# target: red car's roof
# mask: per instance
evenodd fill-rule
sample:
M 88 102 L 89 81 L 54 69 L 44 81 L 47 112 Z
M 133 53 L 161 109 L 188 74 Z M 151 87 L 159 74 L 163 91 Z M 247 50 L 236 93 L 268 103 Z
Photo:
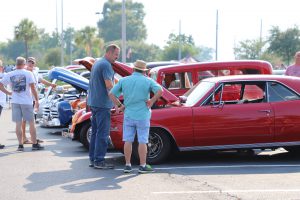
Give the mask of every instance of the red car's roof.
M 260 60 L 236 60 L 234 61 L 225 61 L 205 62 L 201 62 L 185 64 L 172 65 L 157 67 L 150 70 L 150 73 L 154 71 L 157 72 L 161 70 L 168 71 L 178 71 L 178 68 L 184 68 L 188 67 L 190 69 L 197 68 L 201 67 L 204 70 L 212 70 L 220 68 L 221 69 L 229 69 L 236 66 L 240 68 L 238 69 L 249 68 L 261 70 L 263 74 L 272 74 L 272 66 L 269 62 Z

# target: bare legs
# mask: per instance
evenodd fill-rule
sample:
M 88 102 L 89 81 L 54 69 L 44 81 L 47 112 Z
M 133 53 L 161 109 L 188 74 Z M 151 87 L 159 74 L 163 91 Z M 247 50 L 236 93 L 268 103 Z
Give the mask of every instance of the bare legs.
M 140 161 L 140 165 L 145 165 L 146 163 L 147 149 L 147 145 L 145 144 L 139 144 L 138 149 Z M 131 162 L 132 147 L 132 143 L 130 142 L 125 142 L 124 147 L 124 153 L 125 157 L 126 165 L 129 165 Z

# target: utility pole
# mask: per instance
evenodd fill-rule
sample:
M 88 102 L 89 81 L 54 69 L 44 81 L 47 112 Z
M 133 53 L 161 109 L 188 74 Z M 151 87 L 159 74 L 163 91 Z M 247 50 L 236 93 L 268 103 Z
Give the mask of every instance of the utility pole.
M 121 49 L 122 55 L 122 63 L 126 63 L 126 11 L 125 2 L 126 4 L 125 0 L 122 0 L 122 16 L 121 20 L 122 24 L 122 51 Z
M 218 9 L 216 12 L 216 42 L 215 57 L 216 62 L 218 59 Z
M 61 0 L 61 67 L 64 66 L 64 45 L 63 30 L 63 0 Z
M 259 46 L 260 44 L 259 55 L 259 59 L 261 57 L 262 53 L 262 29 L 263 23 L 262 25 L 262 20 L 261 18 L 260 25 L 260 42 Z
M 57 37 L 58 37 L 58 3 L 57 3 L 57 0 L 56 0 L 56 34 L 57 34 Z M 58 38 L 57 39 L 58 39 Z
M 178 56 L 178 61 L 180 61 L 182 57 L 181 54 L 182 43 L 181 36 L 181 20 L 179 20 L 179 37 L 178 35 L 179 41 Z

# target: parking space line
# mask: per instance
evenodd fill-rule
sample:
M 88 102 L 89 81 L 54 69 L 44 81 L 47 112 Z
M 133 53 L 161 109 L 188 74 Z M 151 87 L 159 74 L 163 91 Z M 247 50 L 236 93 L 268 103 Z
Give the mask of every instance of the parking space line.
M 157 194 L 155 195 L 164 194 L 197 194 L 214 193 L 264 193 L 281 192 L 300 192 L 300 189 L 264 189 L 266 190 L 260 189 L 253 189 L 251 190 L 215 190 L 197 191 L 174 191 L 156 192 L 152 192 L 152 194 Z
M 156 170 L 170 170 L 187 169 L 212 169 L 229 168 L 259 168 L 276 167 L 300 167 L 300 164 L 283 164 L 279 165 L 232 165 L 208 166 L 191 166 L 173 167 L 159 167 L 151 166 Z M 123 170 L 123 168 L 115 168 L 115 170 L 119 171 Z M 134 168 L 132 169 L 134 170 L 138 170 L 138 167 Z
M 168 170 L 185 169 L 206 169 L 223 168 L 258 168 L 275 167 L 300 167 L 300 164 L 287 164 L 269 165 L 260 165 L 254 164 L 252 165 L 223 165 L 217 166 L 219 165 L 209 166 L 192 166 L 174 167 L 154 167 L 155 169 L 160 170 Z

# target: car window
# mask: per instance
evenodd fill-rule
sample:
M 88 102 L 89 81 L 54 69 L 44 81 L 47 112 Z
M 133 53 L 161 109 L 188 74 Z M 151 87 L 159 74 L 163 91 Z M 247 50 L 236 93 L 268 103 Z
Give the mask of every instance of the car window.
M 212 90 L 215 86 L 215 83 L 204 81 L 200 81 L 202 82 L 198 82 L 198 84 L 186 93 L 185 94 L 186 98 L 187 96 L 186 105 L 188 106 L 192 106 L 199 102 L 200 99 L 206 95 L 208 91 Z
M 158 72 L 154 71 L 149 74 L 149 75 L 153 80 L 157 81 L 157 73 Z
M 278 102 L 283 101 L 296 100 L 300 99 L 298 94 L 297 94 L 286 87 L 276 82 L 269 82 L 268 85 L 268 101 L 271 102 Z
M 213 105 L 221 103 L 221 102 L 225 104 L 236 104 L 257 103 L 261 103 L 266 101 L 265 96 L 265 82 L 236 82 L 234 83 L 223 83 L 222 87 L 219 87 L 204 105 Z
M 192 87 L 193 86 L 192 77 L 192 73 L 190 72 L 182 72 L 180 73 L 175 73 L 165 74 L 163 80 L 162 85 L 167 88 L 170 89 L 188 89 Z

